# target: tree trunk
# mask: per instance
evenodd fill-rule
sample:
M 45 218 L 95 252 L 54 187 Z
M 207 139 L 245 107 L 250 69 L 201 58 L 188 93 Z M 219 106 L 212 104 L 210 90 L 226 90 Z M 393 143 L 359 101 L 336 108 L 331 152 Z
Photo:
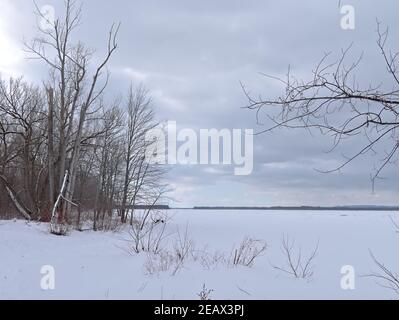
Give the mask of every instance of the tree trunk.
M 49 101 L 48 106 L 48 113 L 49 111 L 48 118 L 48 166 L 49 198 L 49 208 L 54 208 L 54 92 L 51 87 L 48 91 L 48 97 Z

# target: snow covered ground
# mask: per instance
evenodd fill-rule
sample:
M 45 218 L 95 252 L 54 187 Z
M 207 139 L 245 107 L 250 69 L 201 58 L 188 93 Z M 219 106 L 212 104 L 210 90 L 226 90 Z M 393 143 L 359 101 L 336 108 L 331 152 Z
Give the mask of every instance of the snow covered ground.
M 399 236 L 388 216 L 392 216 L 399 221 L 399 214 L 390 212 L 305 212 L 283 211 L 274 212 L 252 211 L 203 211 L 178 210 L 170 212 L 173 219 L 168 231 L 184 230 L 187 225 L 198 252 L 206 248 L 208 252 L 223 254 L 228 258 L 233 248 L 238 246 L 245 236 L 266 241 L 268 246 L 264 254 L 256 260 L 253 267 L 232 267 L 223 262 L 207 267 L 191 258 L 176 275 L 171 275 L 171 270 L 148 275 L 148 253 L 135 254 L 129 253 L 129 236 L 127 232 L 114 233 L 74 232 L 69 237 L 58 237 L 48 234 L 48 225 L 42 224 L 8 221 L 0 221 L 0 299 L 196 299 L 204 284 L 207 289 L 213 290 L 210 297 L 214 300 L 219 299 L 395 299 L 399 297 L 396 293 L 377 284 L 375 279 L 364 276 L 378 269 L 371 258 L 369 250 L 394 271 L 399 272 Z M 285 258 L 281 250 L 281 238 L 288 236 L 301 246 L 303 257 L 309 255 L 319 241 L 318 254 L 314 261 L 314 276 L 308 280 L 297 279 L 273 267 L 284 266 Z M 355 290 L 342 290 L 341 285 L 341 268 L 346 265 L 354 266 L 355 273 Z M 43 276 L 40 272 L 43 265 L 52 265 L 55 270 L 55 290 L 43 290 L 40 285 Z M 167 240 L 172 243 L 176 235 L 172 235 Z

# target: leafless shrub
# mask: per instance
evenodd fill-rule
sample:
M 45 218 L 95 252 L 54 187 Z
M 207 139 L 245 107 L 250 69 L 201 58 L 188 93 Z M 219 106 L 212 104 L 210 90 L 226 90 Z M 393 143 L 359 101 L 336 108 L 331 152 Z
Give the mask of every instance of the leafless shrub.
M 151 275 L 158 274 L 163 272 L 167 272 L 173 268 L 177 263 L 176 260 L 177 262 L 176 256 L 174 256 L 171 252 L 167 251 L 163 251 L 157 254 L 149 254 L 146 261 L 144 265 L 145 270 L 147 275 Z
M 172 274 L 174 275 L 178 273 L 178 271 L 182 268 L 184 264 L 189 258 L 193 256 L 193 252 L 195 247 L 194 241 L 189 237 L 189 231 L 188 226 L 187 226 L 184 233 L 182 234 L 179 229 L 177 232 L 177 239 L 175 243 L 174 244 L 174 251 L 176 258 L 177 256 L 177 261 L 176 265 Z
M 195 246 L 193 240 L 189 236 L 189 232 L 187 227 L 184 233 L 182 233 L 178 230 L 177 233 L 177 238 L 174 243 L 172 250 L 163 250 L 157 251 L 151 250 L 147 260 L 145 264 L 146 273 L 150 275 L 156 274 L 162 272 L 168 272 L 170 271 L 173 276 L 177 274 L 184 266 L 187 261 L 195 256 L 194 254 Z
M 386 288 L 392 290 L 397 294 L 399 294 L 399 274 L 396 273 L 387 267 L 376 258 L 372 252 L 370 252 L 370 254 L 374 262 L 379 269 L 379 272 L 373 272 L 370 274 L 365 276 L 368 277 L 373 278 L 377 280 L 377 284 L 384 288 Z
M 132 248 L 135 253 L 146 252 L 151 252 L 157 254 L 161 252 L 163 248 L 164 241 L 168 236 L 166 233 L 166 229 L 168 221 L 168 217 L 164 214 L 158 212 L 154 212 L 145 210 L 141 216 L 137 216 L 132 220 L 133 222 L 130 231 L 130 235 L 133 242 L 133 248 Z
M 267 247 L 266 243 L 262 241 L 249 238 L 245 238 L 237 249 L 233 249 L 229 261 L 231 266 L 238 266 L 253 267 L 255 261 L 259 256 L 263 254 Z
M 203 284 L 202 290 L 197 294 L 201 301 L 210 301 L 211 299 L 211 295 L 214 291 L 215 290 L 209 289 L 208 290 L 205 284 Z
M 145 264 L 146 273 L 150 275 L 156 274 L 162 272 L 170 272 L 173 276 L 183 269 L 187 262 L 191 262 L 199 264 L 205 269 L 214 269 L 220 265 L 237 267 L 238 266 L 253 267 L 255 261 L 266 249 L 266 244 L 262 241 L 245 238 L 237 249 L 233 250 L 230 256 L 226 258 L 226 256 L 222 251 L 211 252 L 206 248 L 202 250 L 196 250 L 194 241 L 190 237 L 189 230 L 187 226 L 184 232 L 177 231 L 177 236 L 171 250 L 163 250 L 159 252 L 151 252 Z
M 223 264 L 227 264 L 227 260 L 225 254 L 221 252 L 218 251 L 214 252 L 210 252 L 205 248 L 204 250 L 196 251 L 194 251 L 193 255 L 194 261 L 199 262 L 200 265 L 205 269 L 209 270 L 217 268 L 219 265 Z
M 319 247 L 319 242 L 308 258 L 304 258 L 302 254 L 302 249 L 299 247 L 296 251 L 295 246 L 295 241 L 289 239 L 289 237 L 284 236 L 282 242 L 282 251 L 286 259 L 286 262 L 284 266 L 273 266 L 274 269 L 281 271 L 294 277 L 300 279 L 307 279 L 311 278 L 314 274 L 314 267 L 313 263 L 318 253 Z

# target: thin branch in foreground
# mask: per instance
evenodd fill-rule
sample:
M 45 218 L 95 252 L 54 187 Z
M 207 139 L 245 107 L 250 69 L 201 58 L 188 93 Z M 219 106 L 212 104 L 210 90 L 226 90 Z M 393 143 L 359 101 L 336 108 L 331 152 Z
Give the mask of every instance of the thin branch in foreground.
M 333 141 L 333 146 L 329 152 L 333 151 L 345 140 L 356 137 L 364 137 L 366 142 L 362 142 L 358 150 L 354 150 L 352 155 L 346 157 L 342 164 L 328 170 L 317 170 L 326 173 L 338 172 L 354 161 L 370 152 L 377 153 L 377 146 L 393 141 L 392 145 L 379 161 L 374 173 L 371 178 L 374 192 L 376 182 L 385 168 L 395 162 L 399 155 L 399 52 L 391 52 L 387 47 L 388 29 L 382 30 L 381 25 L 377 20 L 377 44 L 388 77 L 376 84 L 371 83 L 365 86 L 359 82 L 356 72 L 360 67 L 363 55 L 348 63 L 349 55 L 352 45 L 340 53 L 337 60 L 330 62 L 331 53 L 326 53 L 309 75 L 309 79 L 298 79 L 292 76 L 290 68 L 285 78 L 277 77 L 263 74 L 269 79 L 273 79 L 283 86 L 281 94 L 277 98 L 257 96 L 253 95 L 241 84 L 242 89 L 248 101 L 246 108 L 255 112 L 257 123 L 260 124 L 260 111 L 266 111 L 266 120 L 271 121 L 267 128 L 257 134 L 270 133 L 276 129 L 296 129 L 307 130 L 310 134 L 314 131 L 331 137 Z
M 372 272 L 372 273 L 365 276 L 365 277 L 374 278 L 379 286 L 393 291 L 397 294 L 399 295 L 399 274 L 398 274 L 394 272 L 390 269 L 383 263 L 379 261 L 371 251 L 370 250 L 370 254 L 372 258 L 372 259 L 380 271 L 376 272 Z

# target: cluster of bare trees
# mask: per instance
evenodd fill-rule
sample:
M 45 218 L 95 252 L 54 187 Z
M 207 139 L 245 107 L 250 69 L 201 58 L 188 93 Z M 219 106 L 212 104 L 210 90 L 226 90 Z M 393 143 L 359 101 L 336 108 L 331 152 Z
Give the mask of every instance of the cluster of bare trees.
M 48 30 L 39 29 L 39 36 L 25 46 L 31 58 L 38 59 L 48 67 L 49 75 L 43 86 L 34 86 L 20 79 L 0 80 L 0 215 L 21 215 L 27 219 L 37 219 L 63 225 L 81 225 L 83 216 L 90 212 L 95 230 L 110 226 L 117 211 L 120 222 L 133 222 L 133 213 L 128 211 L 138 205 L 156 205 L 165 191 L 161 182 L 163 171 L 161 167 L 149 164 L 144 157 L 150 145 L 145 138 L 148 131 L 156 125 L 150 96 L 145 88 L 132 86 L 127 97 L 111 103 L 106 102 L 105 93 L 109 76 L 106 68 L 117 49 L 117 38 L 119 27 L 115 25 L 108 31 L 106 56 L 93 58 L 94 52 L 80 42 L 72 42 L 81 18 L 81 8 L 74 0 L 65 0 L 65 17 L 56 20 Z

